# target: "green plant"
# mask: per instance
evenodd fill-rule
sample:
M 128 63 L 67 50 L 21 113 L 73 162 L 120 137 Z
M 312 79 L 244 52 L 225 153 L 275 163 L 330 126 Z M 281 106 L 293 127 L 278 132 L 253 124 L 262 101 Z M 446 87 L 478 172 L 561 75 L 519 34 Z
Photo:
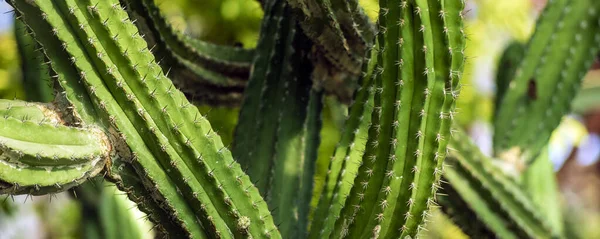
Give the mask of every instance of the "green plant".
M 362 12 L 356 1 L 266 0 L 261 2 L 265 12 L 257 47 L 253 50 L 215 45 L 188 37 L 172 30 L 151 0 L 7 0 L 42 50 L 48 69 L 33 74 L 54 79 L 55 99 L 52 103 L 32 103 L 7 100 L 0 102 L 0 151 L 0 193 L 37 195 L 62 191 L 93 177 L 104 177 L 115 183 L 157 226 L 159 232 L 169 237 L 218 238 L 336 238 L 343 237 L 404 238 L 417 236 L 436 201 L 445 158 L 449 154 L 460 167 L 449 170 L 447 177 L 455 194 L 442 202 L 443 207 L 459 209 L 469 206 L 496 235 L 509 237 L 513 233 L 534 237 L 555 235 L 540 221 L 528 214 L 530 200 L 500 171 L 487 178 L 492 167 L 473 145 L 466 144 L 461 132 L 452 133 L 455 102 L 459 94 L 464 59 L 463 2 L 459 0 L 380 0 L 379 19 L 375 27 Z M 316 208 L 310 207 L 321 123 L 322 100 L 325 94 L 335 95 L 342 101 L 352 101 L 342 137 L 330 162 L 326 180 Z M 225 146 L 206 118 L 192 105 L 191 101 L 215 105 L 242 105 L 232 147 Z M 576 16 L 593 18 L 595 14 L 580 14 L 583 9 L 599 9 L 593 1 L 557 0 L 551 6 L 530 46 L 525 62 L 546 58 L 545 67 L 566 58 L 551 47 L 547 58 L 535 55 L 538 42 L 547 38 L 555 10 L 570 4 Z M 594 17 L 588 28 L 574 39 L 581 43 L 573 54 L 576 60 L 562 81 L 576 83 L 592 56 L 582 51 L 591 47 L 598 21 Z M 516 90 L 509 86 L 498 114 L 498 124 L 503 123 L 505 105 L 519 105 L 524 79 L 517 69 Z M 500 219 L 486 220 L 486 212 L 472 206 L 481 200 L 506 205 Z M 517 223 L 506 232 L 494 223 L 501 220 Z M 467 184 L 454 180 L 452 175 L 471 175 Z M 473 200 L 472 195 L 483 191 L 488 192 L 483 199 Z M 571 39 L 568 32 L 557 36 L 558 40 Z M 458 153 L 448 152 L 449 143 L 458 149 Z M 575 18 L 564 23 L 570 26 L 581 19 Z M 566 95 L 559 100 L 567 102 L 571 97 Z M 540 93 L 539 99 L 546 99 L 549 95 Z M 523 63 L 523 69 L 536 68 Z M 551 84 L 537 83 L 549 89 Z

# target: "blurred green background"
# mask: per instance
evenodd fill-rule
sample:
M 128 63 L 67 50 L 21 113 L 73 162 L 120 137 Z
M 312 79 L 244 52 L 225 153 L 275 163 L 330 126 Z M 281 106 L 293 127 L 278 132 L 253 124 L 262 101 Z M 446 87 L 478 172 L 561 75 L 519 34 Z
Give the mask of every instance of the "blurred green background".
M 464 86 L 458 103 L 459 123 L 469 129 L 475 140 L 485 153 L 491 153 L 491 128 L 490 124 L 493 108 L 495 86 L 493 81 L 497 71 L 496 66 L 504 47 L 513 40 L 525 42 L 530 35 L 537 16 L 544 4 L 545 0 L 468 0 L 466 10 L 467 23 L 466 28 L 468 38 L 466 52 L 468 59 L 464 74 Z M 263 13 L 258 2 L 254 0 L 156 0 L 172 24 L 180 31 L 197 38 L 220 44 L 235 45 L 251 48 L 255 46 Z M 28 197 L 22 196 L 4 200 L 0 196 L 0 238 L 77 238 L 77 223 L 84 215 L 80 205 L 67 196 L 62 194 L 53 196 L 51 204 L 49 197 Z M 0 4 L 0 12 L 9 12 L 0 16 L 0 98 L 16 99 L 24 99 L 21 80 L 20 61 L 15 41 L 10 8 L 3 0 Z M 346 109 L 332 98 L 327 98 L 324 116 L 324 127 L 322 131 L 322 145 L 319 152 L 319 165 L 326 165 L 338 138 L 343 119 L 338 116 Z M 216 130 L 223 138 L 225 145 L 230 145 L 234 126 L 237 120 L 237 109 L 219 108 L 200 106 L 201 111 L 206 114 Z M 594 211 L 583 208 L 577 208 L 576 212 L 587 211 L 584 217 L 575 215 L 572 221 L 577 224 L 576 233 L 583 238 L 600 238 L 598 204 L 592 204 Z M 550 147 L 550 151 L 563 148 L 568 151 L 589 134 L 575 115 L 572 120 L 567 120 L 561 129 L 571 135 L 570 141 L 560 138 L 552 140 L 556 147 Z M 461 232 L 439 213 L 435 213 L 423 238 L 464 238 Z M 378 7 L 376 0 L 361 0 L 362 5 L 369 16 L 373 19 L 377 16 Z M 591 200 L 595 203 L 599 195 L 594 195 L 592 200 L 579 195 L 574 199 L 564 196 L 570 200 Z M 558 168 L 566 158 L 562 156 L 553 158 Z M 570 207 L 584 204 L 577 203 L 564 203 Z M 323 177 L 316 177 L 317 185 L 322 183 Z M 150 238 L 151 234 L 148 229 L 146 233 Z M 598 82 L 597 78 L 589 82 Z

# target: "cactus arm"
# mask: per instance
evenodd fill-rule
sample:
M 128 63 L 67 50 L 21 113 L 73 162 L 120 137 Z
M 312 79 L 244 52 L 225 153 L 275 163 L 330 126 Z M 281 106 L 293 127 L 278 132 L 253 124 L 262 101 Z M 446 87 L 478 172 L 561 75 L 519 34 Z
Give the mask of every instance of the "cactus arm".
M 518 42 L 513 42 L 506 48 L 499 62 L 498 69 L 496 77 L 496 85 L 495 108 L 494 115 L 498 114 L 501 104 L 503 98 L 508 90 L 510 82 L 512 81 L 515 74 L 521 61 L 524 57 L 525 53 L 525 45 Z
M 323 238 L 328 237 L 329 229 L 332 227 L 345 200 L 348 195 L 362 157 L 362 153 L 365 149 L 371 117 L 374 95 L 376 91 L 374 87 L 375 79 L 369 72 L 375 67 L 377 61 L 372 55 L 378 55 L 374 52 L 378 49 L 373 47 L 372 53 L 369 54 L 363 66 L 363 82 L 360 88 L 356 91 L 354 100 L 350 109 L 350 114 L 346 120 L 340 141 L 336 148 L 329 165 L 329 169 L 325 180 L 325 184 L 318 203 L 317 207 L 314 212 L 313 220 L 310 227 L 309 238 Z
M 65 190 L 80 183 L 90 177 L 97 175 L 103 168 L 108 159 L 111 148 L 103 132 L 95 128 L 82 129 L 31 121 L 23 121 L 13 118 L 1 118 L 0 123 L 0 182 L 1 180 L 0 193 L 23 194 L 21 193 L 40 194 Z
M 249 81 L 245 98 L 241 108 L 239 118 L 252 120 L 240 120 L 236 127 L 232 151 L 235 158 L 250 175 L 269 175 L 270 169 L 268 163 L 255 165 L 251 162 L 256 158 L 263 159 L 267 159 L 271 153 L 267 152 L 272 150 L 272 143 L 275 127 L 268 127 L 276 124 L 277 117 L 268 117 L 261 115 L 264 110 L 268 109 L 263 98 L 277 98 L 278 91 L 270 89 L 276 87 L 281 67 L 276 67 L 273 63 L 278 63 L 283 62 L 283 53 L 290 49 L 285 48 L 289 42 L 285 42 L 287 36 L 284 27 L 288 22 L 283 17 L 286 7 L 284 2 L 277 0 L 273 0 L 265 3 L 265 16 L 261 26 L 261 31 L 257 47 L 257 53 L 254 60 L 254 69 Z M 266 193 L 270 180 L 265 179 L 258 181 L 253 181 L 262 194 Z M 264 134 L 269 137 L 262 137 L 260 142 L 256 141 L 259 135 L 257 133 Z M 259 143 L 258 147 L 252 147 L 257 143 Z M 281 69 L 288 70 L 288 66 Z M 268 97 L 267 94 L 276 95 Z M 274 100 L 274 104 L 280 102 Z
M 548 146 L 545 147 L 540 155 L 522 175 L 522 187 L 528 194 L 535 206 L 540 209 L 542 216 L 546 218 L 550 224 L 558 233 L 563 234 L 564 230 L 564 222 L 561 207 L 561 197 L 556 176 L 552 162 L 549 156 L 549 151 Z
M 491 160 L 483 155 L 465 134 L 465 133 L 458 129 L 454 134 L 450 145 L 457 150 L 451 152 L 451 156 L 456 160 L 456 167 L 460 167 L 462 171 L 454 170 L 462 178 L 467 178 L 473 182 L 478 182 L 482 187 L 472 187 L 480 196 L 489 193 L 492 197 L 485 197 L 487 203 L 491 208 L 498 209 L 506 215 L 508 225 L 518 227 L 510 231 L 522 231 L 532 238 L 556 238 L 560 236 L 537 211 L 533 203 L 517 184 L 492 164 Z M 451 176 L 448 180 L 450 184 L 453 184 Z M 475 203 L 463 198 L 469 204 Z M 472 210 L 477 210 L 473 206 Z
M 309 60 L 304 54 L 309 51 L 305 45 L 307 39 L 296 33 L 296 23 L 293 17 L 279 18 L 290 14 L 289 7 L 285 1 L 276 0 L 267 2 L 265 19 L 257 50 L 253 73 L 250 78 L 247 95 L 240 113 L 240 122 L 236 129 L 233 152 L 235 157 L 247 171 L 250 177 L 256 184 L 273 212 L 274 219 L 278 224 L 283 237 L 300 238 L 304 236 L 308 227 L 308 218 L 315 162 L 320 129 L 321 95 L 316 88 L 311 90 L 312 84 L 311 80 L 312 72 Z
M 20 56 L 24 90 L 28 98 L 33 101 L 40 102 L 49 102 L 53 100 L 52 84 L 52 80 L 50 77 L 50 69 L 45 63 L 45 57 L 41 52 L 37 51 L 40 47 L 30 35 L 27 28 L 22 22 L 17 20 L 14 23 L 15 36 Z
M 241 99 L 241 95 L 249 74 L 251 62 L 254 54 L 252 50 L 212 44 L 194 39 L 185 35 L 178 33 L 167 23 L 166 19 L 160 12 L 153 0 L 147 1 L 124 1 L 128 6 L 129 16 L 136 19 L 136 24 L 143 34 L 148 44 L 153 46 L 152 51 L 156 59 L 160 59 L 162 70 L 171 72 L 171 77 L 176 85 L 197 102 L 207 102 L 222 105 L 236 105 Z M 221 88 L 217 91 L 212 89 Z
M 549 4 L 539 21 L 540 26 L 529 43 L 526 56 L 523 60 L 508 91 L 502 100 L 495 124 L 495 131 L 497 132 L 494 136 L 495 150 L 498 155 L 502 155 L 506 152 L 512 150 L 520 152 L 520 158 L 528 163 L 537 156 L 548 140 L 552 131 L 559 123 L 563 115 L 569 111 L 570 102 L 579 87 L 581 80 L 597 54 L 599 41 L 597 15 L 600 10 L 599 4 L 595 1 L 556 1 Z
M 36 29 L 53 29 L 45 22 L 41 21 L 36 25 L 25 24 L 31 31 L 37 43 L 44 47 L 38 39 L 45 39 L 46 45 L 51 45 L 56 47 L 48 48 L 44 48 L 45 55 L 50 59 L 50 66 L 56 75 L 52 76 L 57 81 L 61 88 L 57 93 L 55 101 L 58 108 L 66 109 L 70 112 L 64 112 L 63 116 L 67 116 L 71 115 L 74 117 L 62 117 L 68 122 L 74 124 L 78 124 L 82 122 L 95 122 L 95 118 L 96 113 L 89 96 L 81 82 L 79 82 L 79 75 L 71 66 L 71 59 L 62 49 L 60 41 L 53 36 L 51 31 L 36 31 Z M 29 14 L 25 15 L 18 8 L 16 14 L 16 19 L 20 21 L 31 22 L 36 22 L 41 16 L 39 12 L 37 17 Z
M 488 201 L 482 194 L 486 193 L 476 181 L 471 181 L 467 178 L 461 176 L 467 174 L 459 167 L 454 168 L 453 164 L 446 167 L 444 173 L 444 177 L 451 183 L 443 186 L 442 193 L 448 196 L 441 196 L 438 200 L 444 211 L 469 236 L 475 238 L 486 238 L 495 236 L 499 238 L 514 239 L 528 235 L 511 231 L 509 218 L 508 220 L 501 211 L 495 210 L 492 205 L 485 203 Z
M 0 99 L 0 117 L 5 119 L 12 118 L 23 121 L 30 121 L 39 123 L 43 123 L 62 124 L 64 123 L 60 116 L 60 113 L 56 109 L 56 108 L 53 104 L 41 103 L 33 103 L 24 101 L 16 100 L 12 100 Z

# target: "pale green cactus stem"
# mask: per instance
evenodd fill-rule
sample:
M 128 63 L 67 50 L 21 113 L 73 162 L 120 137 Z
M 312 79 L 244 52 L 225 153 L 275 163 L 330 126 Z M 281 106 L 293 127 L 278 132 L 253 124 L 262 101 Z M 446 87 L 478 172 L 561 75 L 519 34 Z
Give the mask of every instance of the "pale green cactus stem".
M 206 102 L 215 105 L 236 105 L 241 101 L 242 93 L 248 78 L 254 52 L 243 48 L 217 45 L 194 39 L 178 32 L 169 25 L 166 19 L 152 0 L 143 1 L 126 1 L 129 8 L 130 17 L 136 19 L 135 23 L 141 31 L 148 44 L 152 46 L 152 51 L 162 66 L 164 71 L 169 73 L 175 84 L 180 88 L 191 98 L 200 103 Z
M 69 65 L 63 64 L 65 73 L 75 72 L 94 103 L 94 108 L 110 128 L 111 135 L 124 141 L 128 145 L 114 145 L 121 159 L 131 163 L 146 190 L 153 199 L 171 218 L 161 218 L 161 220 L 176 220 L 181 228 L 191 237 L 203 238 L 208 236 L 235 237 L 244 235 L 255 237 L 280 237 L 266 205 L 259 194 L 215 133 L 211 132 L 210 125 L 173 85 L 155 62 L 144 40 L 117 1 L 101 1 L 69 0 L 65 1 L 11 1 L 34 33 L 52 62 L 65 63 L 72 60 Z M 118 167 L 109 173 L 119 174 Z M 127 155 L 127 146 L 133 151 Z M 61 51 L 50 51 L 53 47 Z
M 87 128 L 76 128 L 65 126 L 59 116 L 50 104 L 37 104 L 19 101 L 0 100 L 0 193 L 23 194 L 31 194 L 35 195 L 59 192 L 70 188 L 100 173 L 109 159 L 111 152 L 111 146 L 106 135 L 99 129 L 91 127 Z
M 285 0 L 270 0 L 265 2 L 265 18 L 258 44 L 253 72 L 248 83 L 247 96 L 240 111 L 240 120 L 235 133 L 235 139 L 232 152 L 235 158 L 241 164 L 266 200 L 272 212 L 275 222 L 284 238 L 303 238 L 307 231 L 309 208 L 313 186 L 313 178 L 319 140 L 322 99 L 321 90 L 311 85 L 312 66 L 305 54 L 311 50 L 306 38 L 296 32 L 296 22 L 294 17 L 289 17 L 290 10 Z
M 596 57 L 600 43 L 600 35 L 598 17 L 600 13 L 600 2 L 588 0 L 579 1 L 569 0 L 556 0 L 550 2 L 542 14 L 539 21 L 534 35 L 528 44 L 526 54 L 509 86 L 509 90 L 501 101 L 495 124 L 494 145 L 496 154 L 502 158 L 515 157 L 525 163 L 529 163 L 537 156 L 548 140 L 553 129 L 559 124 L 563 115 L 569 112 L 571 100 L 578 91 L 582 79 Z

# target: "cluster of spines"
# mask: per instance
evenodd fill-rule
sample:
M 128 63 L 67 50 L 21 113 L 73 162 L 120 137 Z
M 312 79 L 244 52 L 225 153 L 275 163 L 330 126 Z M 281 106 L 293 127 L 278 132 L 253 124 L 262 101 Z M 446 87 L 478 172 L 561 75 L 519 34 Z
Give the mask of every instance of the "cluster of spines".
M 595 1 L 554 0 L 550 2 L 540 17 L 536 30 L 532 38 L 528 43 L 525 57 L 518 68 L 506 94 L 502 99 L 495 124 L 494 147 L 497 154 L 501 155 L 508 151 L 514 150 L 519 153 L 519 158 L 528 163 L 536 157 L 549 138 L 552 131 L 559 123 L 563 115 L 569 112 L 571 100 L 578 90 L 582 79 L 596 57 L 600 40 L 600 35 L 598 34 L 600 5 Z
M 250 77 L 245 99 L 240 112 L 240 122 L 236 129 L 233 148 L 233 154 L 254 182 L 267 202 L 283 237 L 302 238 L 307 231 L 309 208 L 312 190 L 312 183 L 319 139 L 322 93 L 311 84 L 311 63 L 306 55 L 309 50 L 307 40 L 297 33 L 295 18 L 289 16 L 290 10 L 286 2 L 282 0 L 265 1 L 265 15 L 255 56 L 253 73 Z
M 38 21 L 50 24 L 49 28 L 36 28 L 29 22 L 35 33 L 49 31 L 55 44 L 57 39 L 69 57 L 60 58 L 61 54 L 48 54 L 51 61 L 64 61 L 71 58 L 82 83 L 93 100 L 98 111 L 133 151 L 131 162 L 139 176 L 145 178 L 147 190 L 155 191 L 163 196 L 154 198 L 160 206 L 182 222 L 182 226 L 192 236 L 202 237 L 205 233 L 226 237 L 245 234 L 257 236 L 277 236 L 277 231 L 271 220 L 270 215 L 258 193 L 214 133 L 205 119 L 199 118 L 199 113 L 172 84 L 156 64 L 144 41 L 117 1 L 93 3 L 89 1 L 43 2 L 39 1 L 33 4 L 13 1 L 15 8 Z M 213 203 L 226 210 L 220 211 L 207 210 Z M 203 189 L 212 191 L 211 195 L 199 195 Z M 44 46 L 45 50 L 56 46 Z M 38 39 L 44 45 L 45 39 Z M 198 217 L 201 224 L 195 222 Z M 52 39 L 45 42 L 52 44 Z
M 473 210 L 486 227 L 498 236 L 504 238 L 520 238 L 524 237 L 539 238 L 556 238 L 560 236 L 538 212 L 530 199 L 517 183 L 494 165 L 490 158 L 484 156 L 468 137 L 465 133 L 457 129 L 450 144 L 455 150 L 450 153 L 452 167 L 446 167 L 445 177 L 451 186 L 468 206 L 468 210 Z M 443 204 L 444 207 L 459 209 L 456 204 Z M 442 203 L 452 203 L 443 199 Z

